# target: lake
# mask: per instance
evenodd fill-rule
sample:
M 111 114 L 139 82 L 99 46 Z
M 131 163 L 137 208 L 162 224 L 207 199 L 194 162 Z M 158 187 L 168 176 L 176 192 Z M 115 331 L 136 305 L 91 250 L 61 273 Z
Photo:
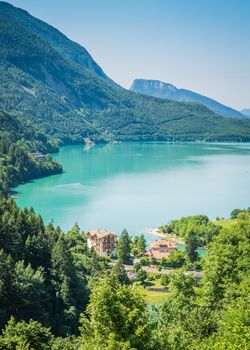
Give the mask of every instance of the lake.
M 96 146 L 88 150 L 81 145 L 61 147 L 59 154 L 54 156 L 63 166 L 65 173 L 41 179 L 19 186 L 17 200 L 19 207 L 32 206 L 37 212 L 42 214 L 45 222 L 53 221 L 54 225 L 59 225 L 65 231 L 71 228 L 76 221 L 83 230 L 102 228 L 113 230 L 119 234 L 126 227 L 131 235 L 147 232 L 149 228 L 162 225 L 170 220 L 189 215 L 200 214 L 208 215 L 212 219 L 218 217 L 228 217 L 233 208 L 247 208 L 250 204 L 250 144 L 227 144 L 189 143 L 185 144 L 155 143 L 117 143 Z M 155 236 L 145 234 L 148 241 L 155 240 Z

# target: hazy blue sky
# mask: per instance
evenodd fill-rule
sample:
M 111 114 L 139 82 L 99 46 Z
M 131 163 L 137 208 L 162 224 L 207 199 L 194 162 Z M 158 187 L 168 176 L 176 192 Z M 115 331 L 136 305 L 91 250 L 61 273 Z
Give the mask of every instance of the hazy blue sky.
M 85 46 L 97 62 L 111 78 L 123 86 L 128 88 L 135 78 L 157 79 L 171 83 L 179 87 L 190 89 L 216 99 L 223 103 L 238 109 L 250 106 L 250 0 L 11 0 L 10 3 L 28 10 L 31 14 L 44 20 L 64 32 L 67 36 Z

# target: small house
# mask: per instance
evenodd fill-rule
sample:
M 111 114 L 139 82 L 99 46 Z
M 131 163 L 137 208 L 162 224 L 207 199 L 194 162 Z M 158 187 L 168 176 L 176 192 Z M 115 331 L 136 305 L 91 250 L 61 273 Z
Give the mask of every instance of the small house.
M 177 247 L 175 243 L 167 240 L 158 240 L 160 241 L 155 241 L 151 243 L 150 244 L 150 248 L 148 252 L 146 254 L 147 256 L 152 258 L 153 257 L 159 260 L 163 258 L 167 258 L 170 254 L 172 252 L 177 250 Z
M 46 162 L 46 155 L 36 152 L 38 153 L 28 153 L 29 156 L 34 160 L 42 163 Z

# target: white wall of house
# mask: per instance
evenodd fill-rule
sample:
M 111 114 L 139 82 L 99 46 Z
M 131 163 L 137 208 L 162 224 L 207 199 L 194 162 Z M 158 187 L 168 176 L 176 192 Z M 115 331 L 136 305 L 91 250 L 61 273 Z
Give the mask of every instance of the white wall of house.
M 106 249 L 104 249 L 104 246 L 103 241 L 101 238 L 99 241 L 99 247 L 96 247 L 93 240 L 91 238 L 87 238 L 87 245 L 90 250 L 92 248 L 96 249 L 97 248 L 99 252 L 99 255 L 102 256 L 108 256 Z M 109 255 L 114 256 L 115 256 L 115 248 L 114 251 L 113 249 Z
M 91 249 L 93 245 L 92 242 L 92 240 L 88 238 L 87 239 L 87 245 L 89 249 Z

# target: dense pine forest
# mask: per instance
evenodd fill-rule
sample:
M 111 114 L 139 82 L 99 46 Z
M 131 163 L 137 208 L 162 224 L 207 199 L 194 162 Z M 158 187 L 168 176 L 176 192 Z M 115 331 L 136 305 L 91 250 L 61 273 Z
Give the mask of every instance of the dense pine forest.
M 45 135 L 44 131 L 35 124 L 23 117 L 18 114 L 13 115 L 2 110 L 0 110 L 0 129 L 1 135 L 7 136 L 9 140 L 21 146 L 27 151 L 32 152 L 51 153 L 55 153 L 59 151 L 56 138 L 49 138 Z
M 250 242 L 250 210 L 237 210 L 233 212 L 233 220 L 229 220 L 230 225 L 220 227 L 209 240 L 207 256 L 200 260 L 203 278 L 197 283 L 192 275 L 186 273 L 189 265 L 184 265 L 169 277 L 168 285 L 169 291 L 161 302 L 149 308 L 143 296 L 128 278 L 120 259 L 111 267 L 107 259 L 99 257 L 87 247 L 85 234 L 76 225 L 66 234 L 51 224 L 44 225 L 41 217 L 35 213 L 33 209 L 19 209 L 13 200 L 1 195 L 0 204 L 0 315 L 2 334 L 0 338 L 0 349 L 34 349 L 39 350 L 52 349 L 56 350 L 91 349 L 129 350 L 162 349 L 248 349 L 250 340 L 249 288 Z M 185 227 L 186 234 L 191 231 L 199 236 L 204 227 L 204 221 L 197 222 L 195 226 Z M 180 219 L 179 230 L 183 223 L 194 219 Z
M 8 114 L 0 110 L 0 190 L 7 194 L 14 187 L 21 183 L 45 176 L 62 173 L 62 169 L 61 165 L 52 159 L 48 152 L 57 152 L 58 148 L 53 141 L 49 141 L 45 134 L 33 124 L 22 118 Z M 42 155 L 42 159 L 40 161 L 38 155 Z

